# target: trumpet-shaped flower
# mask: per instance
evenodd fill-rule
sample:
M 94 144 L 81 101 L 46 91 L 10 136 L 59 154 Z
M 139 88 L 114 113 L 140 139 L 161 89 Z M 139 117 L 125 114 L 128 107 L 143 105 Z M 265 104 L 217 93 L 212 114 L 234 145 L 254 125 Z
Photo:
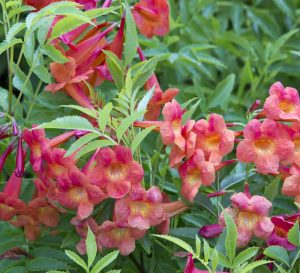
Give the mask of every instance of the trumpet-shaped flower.
M 244 130 L 244 140 L 240 142 L 237 148 L 237 157 L 240 161 L 245 163 L 254 162 L 256 167 L 260 173 L 266 174 L 271 173 L 275 174 L 278 173 L 279 163 L 284 160 L 288 159 L 292 155 L 294 150 L 294 146 L 293 142 L 289 139 L 287 133 L 282 130 L 278 123 L 270 119 L 265 119 L 262 123 L 257 120 L 253 120 L 249 122 L 246 126 Z
M 214 165 L 210 162 L 205 160 L 205 155 L 203 151 L 199 149 L 197 149 L 194 155 L 180 166 L 178 170 L 180 176 L 182 180 L 182 185 L 181 192 L 184 197 L 188 200 L 192 202 L 196 195 L 201 185 L 209 186 L 214 182 L 215 178 L 215 172 Z
M 47 6 L 48 5 L 53 4 L 51 3 L 59 2 L 59 0 L 24 0 L 24 2 L 25 4 L 33 7 L 37 10 L 39 10 Z
M 271 220 L 268 216 L 269 211 L 273 204 L 264 197 L 256 195 L 251 197 L 250 194 L 240 192 L 235 194 L 231 197 L 232 208 L 228 208 L 225 210 L 228 215 L 233 218 L 237 227 L 238 234 L 237 245 L 239 247 L 245 247 L 249 242 L 253 236 L 263 239 L 267 239 L 271 234 L 275 225 L 271 221 Z M 219 218 L 219 224 L 225 227 L 224 213 L 222 213 Z
M 164 210 L 162 204 L 163 199 L 162 195 L 160 191 L 157 187 L 152 187 L 147 191 L 141 188 L 131 191 L 127 197 L 123 199 L 118 200 L 115 205 L 114 215 L 117 220 L 122 221 L 127 220 L 130 227 L 137 228 L 141 230 L 149 229 L 151 226 L 155 226 L 159 224 L 163 221 L 164 217 Z
M 90 184 L 89 180 L 82 172 L 75 170 L 70 170 L 68 177 L 63 177 L 58 179 L 57 187 L 55 190 L 55 197 L 58 202 L 65 207 L 71 209 L 77 209 L 77 217 L 81 220 L 83 220 L 90 216 L 93 211 L 95 205 L 99 204 L 107 197 L 98 186 Z
M 13 173 L 10 177 L 3 191 L 4 192 L 0 192 L 0 219 L 4 221 L 7 221 L 12 219 L 16 214 L 20 212 L 24 209 L 26 205 L 23 201 L 19 199 L 19 196 L 21 188 L 22 181 L 22 177 L 18 177 L 13 171 Z
M 113 148 L 104 148 L 99 151 L 96 156 L 95 160 L 96 164 L 92 171 L 91 170 L 89 175 L 92 183 L 98 186 L 107 192 L 110 197 L 120 199 L 118 198 L 122 198 L 129 193 L 131 189 L 140 186 L 141 181 L 144 175 L 144 171 L 141 165 L 133 159 L 132 154 L 130 149 L 120 145 Z
M 295 249 L 296 247 L 288 241 L 288 233 L 290 229 L 294 226 L 294 223 L 285 219 L 281 216 L 275 216 L 271 218 L 271 220 L 274 225 L 274 227 L 273 231 L 269 237 L 267 241 L 268 246 L 269 245 L 276 245 L 281 246 L 285 248 L 290 251 Z
M 194 126 L 193 131 L 197 134 L 196 143 L 196 149 L 200 149 L 204 152 L 206 160 L 208 160 L 214 164 L 215 166 L 219 165 L 222 160 L 222 158 L 233 150 L 235 137 L 233 131 L 227 129 L 225 122 L 223 117 L 217 114 L 211 114 L 207 122 L 203 119 L 196 122 Z
M 291 176 L 286 177 L 284 181 L 282 189 L 282 193 L 283 195 L 295 197 L 295 201 L 300 204 L 300 168 L 296 167 L 297 166 L 292 166 L 290 169 Z
M 267 118 L 278 120 L 295 120 L 300 121 L 300 100 L 298 91 L 295 88 L 287 87 L 285 89 L 281 82 L 277 82 L 272 85 L 269 91 L 270 96 L 266 100 L 264 106 L 263 111 Z
M 145 37 L 151 38 L 155 35 L 162 36 L 166 35 L 169 31 L 169 5 L 167 0 L 142 0 L 135 5 L 132 12 L 136 23 L 139 30 Z
M 135 240 L 141 239 L 146 233 L 146 230 L 142 230 L 135 228 L 130 227 L 127 222 L 117 222 L 105 221 L 99 228 L 99 233 L 97 237 L 97 241 L 104 247 L 109 248 L 119 248 L 121 255 L 128 255 L 134 251 L 135 247 Z

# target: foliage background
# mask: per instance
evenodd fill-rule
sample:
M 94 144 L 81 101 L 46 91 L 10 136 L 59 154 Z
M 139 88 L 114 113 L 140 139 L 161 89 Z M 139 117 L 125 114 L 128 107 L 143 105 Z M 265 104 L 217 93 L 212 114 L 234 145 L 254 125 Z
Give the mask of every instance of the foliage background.
M 194 98 L 201 101 L 194 115 L 195 119 L 206 116 L 209 112 L 217 112 L 224 115 L 227 121 L 246 121 L 245 111 L 257 99 L 263 100 L 268 94 L 268 89 L 272 83 L 279 80 L 285 85 L 299 87 L 300 55 L 300 37 L 299 26 L 300 0 L 283 0 L 265 1 L 261 0 L 245 1 L 241 0 L 229 1 L 203 0 L 170 0 L 172 21 L 170 34 L 166 37 L 149 40 L 140 36 L 139 40 L 147 57 L 161 55 L 161 60 L 156 70 L 162 87 L 178 87 L 181 91 L 178 99 L 182 103 Z M 0 253 L 17 246 L 25 246 L 34 260 L 20 258 L 16 260 L 0 260 L 0 272 L 24 272 L 24 262 L 29 272 L 42 272 L 49 269 L 73 268 L 68 259 L 63 252 L 63 248 L 73 248 L 77 238 L 73 230 L 68 233 L 55 236 L 46 232 L 38 242 L 28 244 L 19 230 L 0 223 Z M 122 265 L 122 273 L 144 272 L 155 273 L 182 272 L 177 268 L 182 268 L 186 260 L 171 256 L 174 246 L 146 236 L 137 246 L 137 251 L 129 258 L 119 258 L 116 264 Z M 201 195 L 190 213 L 176 218 L 172 222 L 171 234 L 193 242 L 194 236 L 202 225 L 215 222 L 219 207 Z M 25 118 L 32 101 L 34 106 L 30 116 L 30 123 L 38 123 L 51 120 L 71 110 L 57 110 L 58 105 L 72 103 L 66 96 L 60 94 L 54 95 L 42 92 L 36 98 L 24 97 L 19 115 Z M 149 152 L 149 157 L 145 157 L 146 178 L 152 179 L 153 172 L 149 167 L 151 162 L 157 169 L 155 180 L 166 191 L 175 196 L 179 188 L 179 176 L 168 168 L 167 157 L 162 157 L 160 153 L 161 146 L 159 140 L 155 143 L 149 138 L 146 146 L 144 144 L 144 152 Z M 238 190 L 247 173 L 240 164 L 232 170 L 228 168 L 220 173 L 217 188 Z M 252 182 L 251 190 L 256 193 L 263 193 L 272 199 L 276 197 L 274 190 L 278 189 L 278 181 L 262 179 L 259 175 L 250 174 Z M 284 213 L 296 210 L 292 200 L 277 196 L 274 209 Z M 6 59 L 1 54 L 0 71 L 0 87 L 7 88 L 7 68 Z M 30 196 L 30 185 L 32 181 L 29 176 L 25 184 L 24 192 Z M 109 84 L 100 88 L 109 94 L 112 87 Z M 5 107 L 3 94 L 0 98 L 0 109 Z M 69 219 L 64 219 L 59 228 L 63 230 Z M 228 205 L 228 198 L 223 198 L 222 206 Z M 0 40 L 4 39 L 3 29 L 0 29 Z M 33 90 L 37 82 L 32 82 Z M 25 126 L 28 120 L 24 119 Z M 4 149 L 1 143 L 0 150 Z M 107 208 L 112 206 L 108 203 Z

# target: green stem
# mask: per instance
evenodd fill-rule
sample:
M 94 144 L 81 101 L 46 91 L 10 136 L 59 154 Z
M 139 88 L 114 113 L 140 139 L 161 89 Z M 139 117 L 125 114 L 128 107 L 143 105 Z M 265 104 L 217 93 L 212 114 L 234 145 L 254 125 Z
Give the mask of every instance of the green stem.
M 14 47 L 12 46 L 10 50 L 9 65 L 9 85 L 8 102 L 8 112 L 11 116 L 12 114 L 12 107 L 13 89 L 13 63 L 14 51 Z

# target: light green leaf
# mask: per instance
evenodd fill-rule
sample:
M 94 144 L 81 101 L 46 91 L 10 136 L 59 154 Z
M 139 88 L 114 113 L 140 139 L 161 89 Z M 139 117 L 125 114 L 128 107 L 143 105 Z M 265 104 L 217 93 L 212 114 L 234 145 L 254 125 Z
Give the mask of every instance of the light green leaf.
M 49 73 L 46 67 L 42 66 L 43 65 L 39 65 L 37 66 L 33 68 L 32 67 L 34 74 L 35 74 L 45 83 L 50 84 L 51 82 L 50 74 Z
M 281 181 L 281 176 L 276 176 L 269 185 L 266 186 L 265 190 L 264 195 L 268 200 L 272 201 L 277 197 L 280 183 Z
M 60 51 L 53 46 L 49 44 L 45 45 L 41 50 L 43 54 L 46 55 L 51 58 L 54 62 L 61 63 L 61 64 L 64 63 L 69 62 L 69 59 L 64 56 Z
M 36 129 L 38 128 L 53 129 L 65 129 L 78 130 L 95 131 L 95 129 L 91 123 L 86 119 L 82 117 L 78 116 L 63 116 L 65 117 L 58 118 L 50 122 L 46 122 L 34 128 Z
M 51 270 L 66 269 L 70 267 L 65 263 L 59 260 L 48 257 L 39 257 L 29 261 L 28 266 L 28 271 L 31 272 L 39 272 L 49 270 Z
M 87 145 L 80 149 L 80 151 L 76 154 L 75 159 L 78 159 L 84 155 L 88 153 L 96 150 L 97 149 L 109 146 L 116 145 L 116 143 L 112 140 L 104 139 L 102 140 L 96 140 L 89 143 Z
M 98 273 L 110 264 L 118 257 L 119 253 L 119 251 L 115 251 L 108 254 L 99 260 L 94 267 L 91 272 L 92 273 Z M 118 271 L 119 270 L 115 271 L 118 272 Z
M 260 260 L 253 262 L 247 265 L 241 272 L 242 273 L 247 273 L 252 272 L 253 269 L 262 265 L 268 264 L 273 262 L 272 261 Z
M 59 106 L 62 107 L 74 109 L 79 111 L 93 118 L 97 118 L 97 112 L 95 110 L 87 108 L 77 105 L 63 105 Z
M 0 44 L 0 55 L 4 52 L 6 51 L 13 46 L 17 44 L 23 43 L 22 39 L 16 38 L 13 39 L 9 41 L 4 41 L 1 43 Z
M 201 241 L 198 235 L 194 236 L 196 237 L 196 242 L 195 240 L 196 248 L 196 253 L 198 257 L 200 257 L 201 251 Z
M 90 133 L 81 137 L 77 140 L 71 144 L 70 148 L 69 148 L 64 156 L 65 157 L 67 157 L 73 154 L 73 153 L 84 145 L 88 143 L 94 139 L 100 136 L 99 135 L 99 134 L 94 133 Z
M 19 22 L 17 23 L 10 27 L 10 28 L 6 36 L 6 40 L 8 43 L 14 39 L 16 35 L 24 29 L 26 28 L 26 26 L 24 22 Z
M 113 108 L 113 104 L 110 102 L 111 103 L 107 103 L 103 109 L 99 111 L 98 119 L 98 123 L 100 131 L 104 132 L 107 124 L 110 122 L 110 114 Z
M 155 89 L 155 86 L 153 86 L 140 101 L 137 107 L 136 111 L 140 112 L 141 111 L 146 111 L 148 104 L 150 100 L 151 99 Z M 141 121 L 143 117 L 141 117 L 140 119 Z
M 47 17 L 42 21 L 41 22 L 37 32 L 37 38 L 40 46 L 42 46 L 44 45 L 48 35 L 50 29 L 52 25 L 52 23 L 54 19 L 50 17 Z
M 65 250 L 66 255 L 71 259 L 77 264 L 80 266 L 88 272 L 88 267 L 82 258 L 78 255 L 72 251 L 68 250 Z
M 183 114 L 182 121 L 183 124 L 190 119 L 196 110 L 199 105 L 201 101 L 200 98 L 190 109 Z
M 111 270 L 107 272 L 105 273 L 120 273 L 122 271 L 120 270 Z
M 289 266 L 289 257 L 287 251 L 283 247 L 277 246 L 270 246 L 264 250 L 263 254 L 267 256 L 283 263 L 284 263 Z
M 153 129 L 157 127 L 156 126 L 152 126 L 150 127 L 149 127 L 139 132 L 133 140 L 131 146 L 131 150 L 133 154 L 142 142 Z
M 295 246 L 300 247 L 300 236 L 299 225 L 299 221 L 297 221 L 294 225 L 289 231 L 288 234 L 288 238 L 289 242 L 290 242 L 295 245 Z
M 180 239 L 167 235 L 151 235 L 155 237 L 164 239 L 173 243 L 182 248 L 188 252 L 191 253 L 193 253 L 193 250 L 191 246 L 184 241 Z
M 259 249 L 258 247 L 252 247 L 248 248 L 238 254 L 233 261 L 232 268 L 238 267 L 239 266 L 248 261 L 257 254 L 257 253 Z
M 86 241 L 86 245 L 88 261 L 88 268 L 90 268 L 94 261 L 96 257 L 97 253 L 97 245 L 95 237 L 93 233 L 90 228 L 91 227 L 88 227 L 88 231 Z
M 236 250 L 237 234 L 237 229 L 235 224 L 233 220 L 226 212 L 227 211 L 223 211 L 225 219 L 226 227 L 226 235 L 225 244 L 226 254 L 230 262 L 231 263 L 232 263 L 235 257 Z
M 211 264 L 213 271 L 216 271 L 216 269 L 219 263 L 219 260 L 218 251 L 215 249 L 214 248 L 211 259 Z
M 34 33 L 30 33 L 29 35 L 26 35 L 26 37 L 24 41 L 24 55 L 29 66 L 32 66 L 34 57 L 35 45 L 35 40 Z
M 125 41 L 124 52 L 125 62 L 125 66 L 129 65 L 133 59 L 135 57 L 138 45 L 138 38 L 137 34 L 136 25 L 130 9 L 127 5 L 126 10 L 126 30 Z
M 205 239 L 203 239 L 203 245 L 204 255 L 204 259 L 206 263 L 209 261 L 211 255 L 211 251 L 209 245 Z
M 24 93 L 23 94 L 30 98 L 33 97 L 33 88 L 29 79 L 26 82 L 27 77 L 21 69 L 15 65 L 14 66 L 14 72 L 15 72 L 13 80 L 13 86 L 20 91 Z

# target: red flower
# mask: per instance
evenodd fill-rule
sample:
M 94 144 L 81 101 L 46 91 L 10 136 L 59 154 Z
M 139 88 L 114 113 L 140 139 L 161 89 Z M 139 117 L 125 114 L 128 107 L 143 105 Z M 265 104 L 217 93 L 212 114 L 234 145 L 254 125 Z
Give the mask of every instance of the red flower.
M 162 204 L 163 199 L 160 190 L 156 187 L 152 187 L 147 191 L 141 188 L 131 191 L 127 197 L 123 199 L 118 200 L 115 205 L 115 209 L 114 214 L 116 219 L 123 221 L 127 220 L 130 227 L 137 228 L 141 230 L 149 229 L 151 226 L 155 226 L 159 224 L 163 221 L 164 217 L 164 210 Z
M 135 250 L 135 240 L 141 239 L 145 234 L 147 230 L 142 230 L 135 228 L 130 227 L 126 222 L 117 222 L 105 221 L 99 228 L 99 234 L 97 237 L 97 239 L 103 247 L 110 248 L 119 248 L 121 255 L 128 255 Z
M 169 31 L 169 5 L 167 0 L 142 0 L 135 5 L 132 12 L 138 28 L 143 35 L 150 38 L 155 35 L 162 36 L 166 35 Z
M 144 172 L 142 167 L 138 162 L 134 161 L 130 149 L 120 145 L 113 148 L 104 148 L 99 151 L 95 159 L 96 165 L 90 173 L 90 178 L 92 183 L 100 187 L 107 192 L 110 197 L 119 199 L 123 197 L 130 192 L 131 189 L 140 186 L 141 181 L 144 175 Z

